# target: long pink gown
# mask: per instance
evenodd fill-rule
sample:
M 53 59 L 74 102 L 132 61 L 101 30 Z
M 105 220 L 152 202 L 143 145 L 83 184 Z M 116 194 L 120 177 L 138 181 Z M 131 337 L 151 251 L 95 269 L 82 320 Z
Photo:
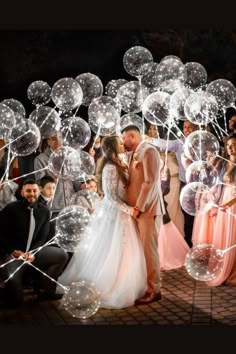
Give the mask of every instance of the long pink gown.
M 193 245 L 195 246 L 201 243 L 206 243 L 214 245 L 218 249 L 225 249 L 235 244 L 236 244 L 236 220 L 234 214 L 236 217 L 236 204 L 234 204 L 224 212 L 219 209 L 213 214 L 211 210 L 204 214 L 198 213 L 195 218 L 193 233 Z M 223 268 L 215 278 L 207 283 L 210 286 L 218 286 L 225 282 L 227 285 L 236 285 L 236 249 L 233 249 L 225 254 Z M 235 197 L 236 188 L 235 183 L 231 184 L 225 173 L 223 177 L 223 183 L 228 185 L 222 185 L 221 195 L 218 204 L 220 205 L 228 202 Z
M 186 254 L 189 249 L 189 247 L 182 235 L 179 231 L 175 224 L 171 220 L 169 223 L 161 225 L 160 231 L 158 239 L 158 248 L 160 263 L 160 268 L 164 270 L 168 270 L 182 267 L 184 265 Z

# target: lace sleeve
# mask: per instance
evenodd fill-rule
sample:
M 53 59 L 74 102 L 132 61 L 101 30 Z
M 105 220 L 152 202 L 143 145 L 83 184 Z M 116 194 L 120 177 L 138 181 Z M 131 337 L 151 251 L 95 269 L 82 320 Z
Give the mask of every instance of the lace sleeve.
M 106 165 L 103 170 L 102 181 L 103 189 L 105 197 L 116 206 L 123 211 L 131 215 L 132 213 L 133 208 L 121 200 L 118 195 L 118 188 L 119 176 L 117 170 L 115 166 L 110 164 L 111 165 Z

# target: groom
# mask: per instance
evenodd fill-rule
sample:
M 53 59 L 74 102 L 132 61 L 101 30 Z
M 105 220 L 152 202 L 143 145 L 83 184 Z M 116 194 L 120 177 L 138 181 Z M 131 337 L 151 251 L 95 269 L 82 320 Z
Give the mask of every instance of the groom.
M 156 148 L 142 140 L 141 134 L 139 130 L 136 126 L 131 125 L 122 130 L 122 137 L 126 150 L 134 152 L 130 162 L 129 171 L 130 183 L 127 190 L 127 199 L 129 204 L 135 207 L 134 217 L 137 223 L 139 234 L 143 247 L 146 260 L 147 272 L 147 291 L 144 296 L 136 301 L 135 304 L 143 304 L 161 300 L 161 294 L 160 289 L 161 285 L 160 274 L 160 267 L 158 251 L 158 236 L 160 228 L 161 216 L 164 211 L 164 206 L 162 197 L 160 175 L 160 156 Z

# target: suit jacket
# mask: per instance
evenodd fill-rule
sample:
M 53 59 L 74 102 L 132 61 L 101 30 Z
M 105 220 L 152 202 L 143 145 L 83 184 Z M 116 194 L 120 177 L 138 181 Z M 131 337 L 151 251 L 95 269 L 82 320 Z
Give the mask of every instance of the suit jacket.
M 160 168 L 160 157 L 159 153 L 156 148 L 145 142 L 138 146 L 137 152 L 136 150 L 132 157 L 129 168 L 129 174 L 130 182 L 127 191 L 127 199 L 129 204 L 133 206 L 137 206 L 142 213 L 145 213 L 150 216 L 162 215 L 164 210 L 163 206 L 164 206 L 161 189 Z
M 25 199 L 24 200 L 13 202 L 7 205 L 4 209 L 0 211 L 0 251 L 1 257 L 11 253 L 15 250 L 20 250 L 24 252 L 26 249 L 29 231 L 30 217 L 30 211 L 28 208 L 29 205 Z M 36 248 L 45 244 L 47 240 L 49 232 L 50 222 L 50 212 L 48 208 L 40 203 L 35 203 L 34 208 L 35 228 L 30 248 L 30 250 Z

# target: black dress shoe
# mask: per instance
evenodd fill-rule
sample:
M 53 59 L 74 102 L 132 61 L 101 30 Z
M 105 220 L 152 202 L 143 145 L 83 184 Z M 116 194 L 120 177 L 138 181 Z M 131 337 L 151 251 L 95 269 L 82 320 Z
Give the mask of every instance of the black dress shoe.
M 157 292 L 159 293 L 147 293 L 141 298 L 135 301 L 135 305 L 147 304 L 152 302 L 161 300 L 162 294 L 161 296 L 161 292 Z
M 47 301 L 60 300 L 62 298 L 64 294 L 52 293 L 40 292 L 42 293 L 39 293 L 37 298 L 38 298 L 39 301 Z

